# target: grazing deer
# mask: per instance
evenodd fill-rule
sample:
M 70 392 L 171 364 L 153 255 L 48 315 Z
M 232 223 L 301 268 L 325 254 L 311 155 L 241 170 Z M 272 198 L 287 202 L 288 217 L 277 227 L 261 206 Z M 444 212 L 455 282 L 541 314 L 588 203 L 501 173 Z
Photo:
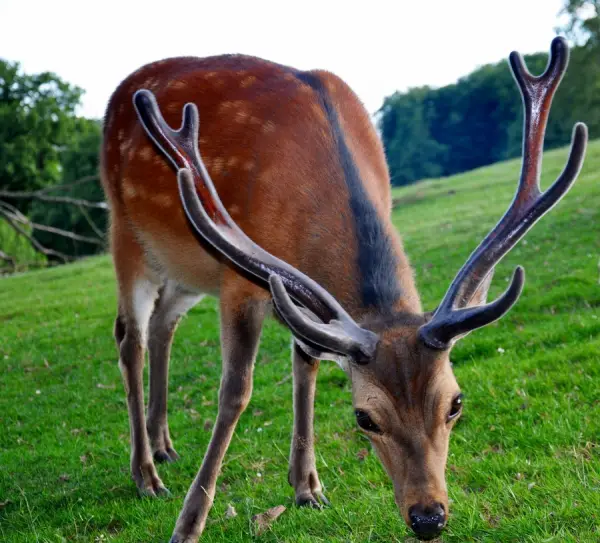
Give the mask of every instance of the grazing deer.
M 437 535 L 447 523 L 448 509 L 445 470 L 450 432 L 462 411 L 461 394 L 448 357 L 456 340 L 502 317 L 517 301 L 524 283 L 524 270 L 518 266 L 507 290 L 491 304 L 485 301 L 495 265 L 572 186 L 582 165 L 587 141 L 587 126 L 576 124 L 568 164 L 556 182 L 542 194 L 539 185 L 544 134 L 552 99 L 569 62 L 566 41 L 556 37 L 545 73 L 537 78 L 528 72 L 519 53 L 510 54 L 511 69 L 522 94 L 525 112 L 522 171 L 516 195 L 507 212 L 467 260 L 435 311 L 423 312 L 408 259 L 391 220 L 390 182 L 383 147 L 362 104 L 343 81 L 326 71 L 301 71 L 252 57 L 176 58 L 149 64 L 128 77 L 113 94 L 107 110 L 102 157 L 103 186 L 110 203 L 112 250 L 118 283 L 118 313 L 114 330 L 127 397 L 131 435 L 131 473 L 141 493 L 152 495 L 167 492 L 153 463 L 177 459 L 167 424 L 167 378 L 170 349 L 178 320 L 207 293 L 220 297 L 222 368 L 218 415 L 202 465 L 186 497 L 170 542 L 197 542 L 214 499 L 217 476 L 236 425 L 251 397 L 253 368 L 263 321 L 270 308 L 295 336 L 292 352 L 294 421 L 288 474 L 298 505 L 327 503 L 316 468 L 313 435 L 315 383 L 320 360 L 336 360 L 351 380 L 356 423 L 369 438 L 392 481 L 397 505 L 408 526 L 422 539 Z M 144 412 L 143 371 L 145 348 L 149 350 L 150 373 L 148 414 Z M 174 127 L 183 108 L 183 125 L 175 132 Z M 203 113 L 200 139 L 197 106 Z

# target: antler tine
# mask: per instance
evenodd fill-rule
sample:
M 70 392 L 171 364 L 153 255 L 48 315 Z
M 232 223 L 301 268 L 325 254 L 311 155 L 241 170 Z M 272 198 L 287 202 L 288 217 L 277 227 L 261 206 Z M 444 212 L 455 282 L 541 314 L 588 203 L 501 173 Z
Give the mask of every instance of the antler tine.
M 485 326 L 497 320 L 507 313 L 518 299 L 522 291 L 525 279 L 524 270 L 521 266 L 517 266 L 515 270 L 510 284 L 506 291 L 495 300 L 483 306 L 462 308 L 452 312 L 443 321 L 439 321 L 434 327 L 425 326 L 421 327 L 420 336 L 425 343 L 434 348 L 442 350 L 448 348 L 452 341 L 470 332 L 471 330 Z
M 465 320 L 468 314 L 459 311 L 470 303 L 475 293 L 497 264 L 541 217 L 551 209 L 568 191 L 576 180 L 583 163 L 587 140 L 587 126 L 579 122 L 574 127 L 570 153 L 565 168 L 551 187 L 542 193 L 539 186 L 544 136 L 552 99 L 566 70 L 569 55 L 566 41 L 560 37 L 553 40 L 546 70 L 541 76 L 534 76 L 528 71 L 520 54 L 513 52 L 510 56 L 510 63 L 514 78 L 521 92 L 524 109 L 523 160 L 518 188 L 509 209 L 472 254 L 456 276 L 429 323 L 422 327 L 421 337 L 429 345 L 435 348 L 448 348 L 452 340 L 448 331 L 466 327 L 463 333 L 490 323 L 484 315 L 492 310 L 490 304 L 472 309 L 476 312 L 482 312 L 481 318 Z M 518 300 L 518 294 L 512 301 L 511 306 Z M 516 274 L 513 278 L 513 285 L 517 278 Z M 509 305 L 502 313 L 509 310 Z M 458 321 L 464 321 L 458 326 Z
M 178 182 L 180 197 L 187 217 L 197 233 L 236 266 L 249 273 L 263 289 L 270 286 L 277 308 L 284 308 L 279 314 L 285 319 L 288 315 L 293 321 L 288 324 L 293 331 L 298 330 L 298 315 L 291 311 L 283 296 L 276 283 L 270 283 L 270 276 L 277 275 L 285 286 L 283 290 L 327 324 L 317 323 L 301 314 L 305 321 L 301 327 L 303 336 L 310 343 L 318 345 L 326 352 L 351 356 L 360 363 L 368 361 L 373 354 L 377 343 L 377 335 L 360 327 L 335 299 L 332 295 L 303 273 L 258 246 L 237 226 L 224 207 L 200 156 L 197 143 L 199 120 L 196 105 L 189 103 L 184 106 L 182 127 L 177 131 L 172 130 L 162 116 L 155 98 L 149 90 L 141 89 L 134 94 L 134 103 L 143 127 L 151 138 L 178 170 Z
M 554 95 L 566 71 L 569 59 L 569 53 L 568 46 L 564 38 L 557 37 L 552 42 L 547 66 L 543 74 L 539 76 L 533 76 L 528 70 L 521 55 L 514 51 L 510 54 L 509 59 L 512 73 L 521 93 L 525 116 L 524 120 L 523 155 L 523 161 L 518 193 L 520 197 L 515 203 L 516 207 L 526 206 L 531 200 L 540 195 L 539 183 L 545 130 Z
M 337 353 L 350 354 L 352 358 L 360 363 L 367 362 L 366 353 L 373 352 L 376 346 L 374 343 L 370 345 L 358 344 L 344 334 L 343 327 L 339 321 L 333 320 L 327 325 L 318 323 L 306 316 L 292 301 L 279 276 L 274 274 L 269 277 L 270 289 L 278 312 L 298 338 L 333 350 Z

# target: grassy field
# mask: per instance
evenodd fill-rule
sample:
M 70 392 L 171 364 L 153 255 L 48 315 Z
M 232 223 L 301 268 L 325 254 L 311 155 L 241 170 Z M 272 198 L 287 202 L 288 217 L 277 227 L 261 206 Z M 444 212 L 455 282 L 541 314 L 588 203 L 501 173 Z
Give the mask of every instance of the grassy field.
M 138 498 L 129 476 L 128 418 L 112 334 L 116 285 L 108 256 L 49 270 L 0 279 L 0 541 L 14 543 L 78 541 L 167 542 L 188 487 L 200 463 L 215 419 L 220 359 L 215 301 L 207 298 L 181 323 L 173 348 L 170 387 L 170 425 L 181 462 L 158 468 L 173 497 L 155 500 Z M 456 373 L 465 395 L 465 413 L 453 433 L 447 473 L 452 515 L 443 542 L 592 542 L 600 539 L 600 141 L 591 143 L 584 170 L 572 191 L 497 268 L 492 296 L 504 289 L 514 264 L 524 263 L 528 279 L 520 303 L 500 322 L 470 335 L 452 353 Z M 322 511 L 294 508 L 292 488 L 287 485 L 287 458 L 292 424 L 289 333 L 271 321 L 266 327 L 258 357 L 253 401 L 241 420 L 223 468 L 216 499 L 203 542 L 389 542 L 412 541 L 396 509 L 390 484 L 367 441 L 355 429 L 349 386 L 342 372 L 332 363 L 323 364 L 318 380 L 316 412 L 317 465 L 332 506 Z M 428 181 L 396 192 L 394 218 L 415 268 L 425 305 L 429 310 L 439 301 L 457 269 L 510 203 L 518 175 L 519 161 L 512 161 L 444 180 Z M 278 504 L 288 508 L 269 531 L 255 535 L 251 517 Z M 545 154 L 544 186 L 559 174 L 566 156 L 565 149 Z M 224 517 L 229 503 L 238 511 L 235 518 Z

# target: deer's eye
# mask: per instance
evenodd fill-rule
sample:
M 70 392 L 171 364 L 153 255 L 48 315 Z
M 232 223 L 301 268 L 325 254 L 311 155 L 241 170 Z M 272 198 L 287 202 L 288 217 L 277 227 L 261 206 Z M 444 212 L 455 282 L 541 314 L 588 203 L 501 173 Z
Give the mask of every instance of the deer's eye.
M 373 422 L 369 415 L 365 411 L 359 410 L 355 410 L 355 414 L 358 425 L 363 429 L 370 432 L 377 433 L 381 433 L 381 430 L 378 425 Z
M 451 406 L 450 411 L 448 415 L 447 422 L 449 422 L 457 417 L 461 413 L 462 409 L 462 403 L 463 395 L 459 393 L 453 400 Z

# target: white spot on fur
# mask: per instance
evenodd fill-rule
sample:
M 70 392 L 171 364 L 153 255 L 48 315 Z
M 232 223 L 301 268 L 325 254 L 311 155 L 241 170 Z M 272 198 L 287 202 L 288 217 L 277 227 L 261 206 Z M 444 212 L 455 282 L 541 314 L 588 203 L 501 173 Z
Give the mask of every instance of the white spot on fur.
M 143 87 L 151 90 L 155 90 L 158 88 L 159 84 L 158 80 L 154 77 L 150 77 L 144 82 Z
M 240 85 L 243 89 L 249 87 L 254 84 L 257 80 L 256 76 L 252 75 L 248 75 L 250 76 L 246 76 L 241 82 Z
M 129 140 L 125 141 L 123 141 L 120 146 L 120 151 L 122 156 L 125 156 L 127 153 L 131 144 L 131 141 Z
M 128 178 L 124 178 L 123 181 L 122 188 L 123 186 L 123 194 L 126 199 L 132 199 L 136 197 L 137 195 L 137 191 L 135 186 Z
M 222 102 L 219 106 L 219 109 L 222 111 L 234 110 L 238 110 L 242 108 L 244 106 L 245 102 L 241 100 L 236 100 L 232 101 L 226 101 Z
M 144 161 L 149 161 L 152 157 L 153 152 L 152 148 L 148 146 L 144 146 L 139 152 L 139 157 Z
M 222 170 L 225 162 L 223 157 L 215 157 L 213 161 L 213 164 L 211 169 L 215 174 L 219 174 Z
M 271 121 L 267 121 L 263 124 L 262 131 L 264 133 L 270 133 L 275 131 L 275 124 Z
M 235 117 L 236 122 L 241 123 L 245 123 L 248 118 L 249 118 L 249 113 L 246 111 L 240 110 L 236 112 Z
M 173 206 L 173 199 L 171 195 L 166 193 L 156 193 L 151 196 L 151 201 L 160 207 L 167 208 Z

